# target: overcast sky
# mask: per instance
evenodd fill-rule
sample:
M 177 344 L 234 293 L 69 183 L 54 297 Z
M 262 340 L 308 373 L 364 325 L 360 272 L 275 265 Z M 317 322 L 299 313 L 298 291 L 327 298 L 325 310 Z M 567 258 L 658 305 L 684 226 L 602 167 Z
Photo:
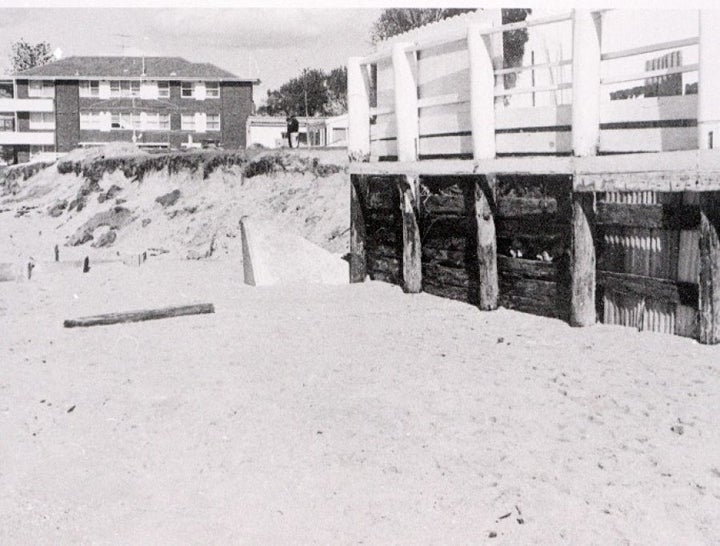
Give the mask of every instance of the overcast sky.
M 327 8 L 301 9 L 278 8 L 270 9 L 247 8 L 235 9 L 48 8 L 0 9 L 0 68 L 9 68 L 10 45 L 21 37 L 32 43 L 48 40 L 53 48 L 60 47 L 65 57 L 75 55 L 157 55 L 180 56 L 194 62 L 210 62 L 241 76 L 259 77 L 263 82 L 255 91 L 256 103 L 262 103 L 268 89 L 275 89 L 289 79 L 298 75 L 304 67 L 328 70 L 346 64 L 348 57 L 367 53 L 370 49 L 369 37 L 372 24 L 379 15 L 381 9 L 331 9 Z

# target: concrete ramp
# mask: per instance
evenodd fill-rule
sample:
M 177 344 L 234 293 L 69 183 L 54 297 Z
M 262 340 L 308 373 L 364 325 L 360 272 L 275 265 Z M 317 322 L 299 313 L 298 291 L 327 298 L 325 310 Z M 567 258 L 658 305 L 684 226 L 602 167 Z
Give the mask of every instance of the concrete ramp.
M 241 223 L 244 277 L 245 283 L 252 286 L 262 286 L 310 283 L 333 284 L 347 284 L 349 280 L 348 262 L 295 234 L 280 230 L 269 222 L 243 218 Z

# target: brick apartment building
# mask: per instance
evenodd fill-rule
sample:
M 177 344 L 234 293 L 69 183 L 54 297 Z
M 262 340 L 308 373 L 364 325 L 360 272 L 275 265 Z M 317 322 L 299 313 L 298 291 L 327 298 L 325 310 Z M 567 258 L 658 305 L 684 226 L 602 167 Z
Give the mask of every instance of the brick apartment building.
M 80 146 L 89 146 L 120 141 L 134 142 L 145 148 L 171 148 L 196 147 L 203 143 L 215 143 L 227 149 L 246 147 L 246 123 L 253 107 L 253 86 L 258 80 L 238 77 L 209 63 L 193 63 L 179 57 L 69 57 L 49 64 L 20 72 L 0 82 L 0 145 L 10 148 L 15 162 L 23 162 L 38 154 L 62 154 Z

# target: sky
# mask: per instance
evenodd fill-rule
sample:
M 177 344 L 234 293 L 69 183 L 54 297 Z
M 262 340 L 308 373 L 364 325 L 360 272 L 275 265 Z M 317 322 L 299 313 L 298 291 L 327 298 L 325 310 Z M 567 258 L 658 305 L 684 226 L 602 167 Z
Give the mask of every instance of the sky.
M 49 41 L 53 49 L 60 47 L 64 57 L 75 55 L 157 55 L 180 56 L 194 62 L 209 62 L 243 77 L 260 78 L 261 84 L 255 88 L 255 102 L 262 105 L 268 89 L 275 89 L 290 78 L 298 76 L 304 68 L 319 68 L 327 71 L 346 64 L 349 56 L 366 54 L 371 50 L 370 35 L 372 24 L 379 16 L 381 9 L 279 8 L 248 8 L 234 9 L 200 8 L 168 9 L 146 8 L 0 8 L 0 69 L 9 68 L 11 44 L 21 38 L 31 43 Z

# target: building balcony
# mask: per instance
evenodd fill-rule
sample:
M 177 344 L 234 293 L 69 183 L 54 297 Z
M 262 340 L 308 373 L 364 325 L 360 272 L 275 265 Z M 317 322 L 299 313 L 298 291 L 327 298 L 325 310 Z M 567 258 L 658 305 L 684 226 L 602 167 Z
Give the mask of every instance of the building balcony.
M 0 145 L 55 145 L 55 135 L 54 131 L 17 132 L 18 131 L 5 131 L 0 133 Z
M 54 112 L 54 99 L 50 98 L 29 98 L 25 99 L 13 98 L 0 98 L 0 111 L 9 112 Z

